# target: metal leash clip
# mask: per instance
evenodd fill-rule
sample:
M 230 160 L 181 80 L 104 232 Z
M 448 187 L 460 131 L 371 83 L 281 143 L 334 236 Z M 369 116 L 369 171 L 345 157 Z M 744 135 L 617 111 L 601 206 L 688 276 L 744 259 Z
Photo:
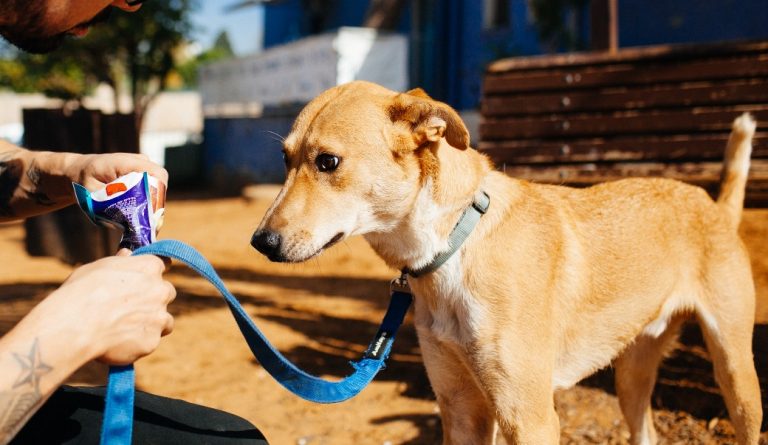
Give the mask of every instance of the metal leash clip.
M 401 273 L 400 277 L 393 279 L 390 283 L 390 289 L 391 293 L 398 292 L 412 294 L 410 287 L 407 280 L 407 273 Z

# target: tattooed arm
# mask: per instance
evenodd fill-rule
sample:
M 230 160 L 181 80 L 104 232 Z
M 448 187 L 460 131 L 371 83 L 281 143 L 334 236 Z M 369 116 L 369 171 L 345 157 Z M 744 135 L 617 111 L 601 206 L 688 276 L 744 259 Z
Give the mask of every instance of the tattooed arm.
M 31 338 L 15 338 L 3 339 L 1 350 L 18 351 L 3 354 L 0 358 L 0 368 L 3 372 L 0 376 L 0 444 L 8 443 L 60 384 L 83 363 L 76 365 L 77 361 L 71 359 L 75 357 L 61 357 L 62 348 L 52 350 L 46 347 L 47 357 L 42 356 L 39 337 Z M 45 338 L 44 341 L 48 342 L 52 339 Z M 56 362 L 56 366 L 48 364 Z
M 173 320 L 166 308 L 175 296 L 175 289 L 161 277 L 165 267 L 159 257 L 149 256 L 134 257 L 110 257 L 78 268 L 61 287 L 46 298 L 7 334 L 0 339 L 0 444 L 8 443 L 51 394 L 75 371 L 90 360 L 95 359 L 114 365 L 128 364 L 151 352 L 158 346 L 161 336 L 170 333 L 173 327 Z
M 133 171 L 146 171 L 167 184 L 168 174 L 163 168 L 151 162 L 143 155 L 120 153 L 89 155 L 26 150 L 0 140 L 0 221 L 6 221 L 40 214 L 73 204 L 75 200 L 71 183 L 78 182 L 91 189 L 97 188 L 101 185 Z

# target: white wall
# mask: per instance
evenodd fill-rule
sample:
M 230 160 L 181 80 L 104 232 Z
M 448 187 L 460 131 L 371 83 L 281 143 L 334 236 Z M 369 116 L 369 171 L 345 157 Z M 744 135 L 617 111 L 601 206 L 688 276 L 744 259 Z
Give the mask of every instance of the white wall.
M 200 71 L 200 85 L 204 114 L 208 116 L 258 116 L 264 107 L 295 103 L 306 103 L 327 89 L 354 80 L 368 80 L 398 91 L 406 89 L 408 85 L 407 64 L 407 37 L 391 33 L 380 33 L 373 29 L 344 27 L 335 32 L 309 37 L 250 56 L 218 62 L 202 67 Z

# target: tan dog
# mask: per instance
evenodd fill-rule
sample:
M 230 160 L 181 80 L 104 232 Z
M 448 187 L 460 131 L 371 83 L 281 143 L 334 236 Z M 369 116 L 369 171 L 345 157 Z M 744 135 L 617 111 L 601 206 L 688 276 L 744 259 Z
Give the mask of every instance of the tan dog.
M 665 179 L 628 179 L 581 189 L 535 184 L 514 179 L 494 170 L 485 156 L 469 148 L 469 134 L 455 111 L 418 90 L 400 94 L 370 83 L 356 82 L 327 90 L 304 108 L 284 144 L 287 175 L 285 185 L 254 235 L 253 244 L 273 261 L 303 262 L 347 236 L 362 235 L 392 268 L 419 269 L 447 248 L 447 237 L 478 190 L 490 195 L 490 208 L 458 252 L 437 271 L 409 280 L 415 295 L 415 323 L 426 368 L 440 407 L 446 444 L 493 444 L 498 424 L 509 443 L 558 444 L 559 422 L 553 403 L 553 390 L 569 386 L 614 361 L 617 392 L 635 444 L 656 443 L 649 402 L 659 362 L 672 343 L 684 318 L 695 314 L 703 331 L 740 444 L 757 444 L 762 415 L 760 395 L 751 349 L 755 299 L 749 260 L 737 233 L 741 213 L 755 123 L 747 114 L 736 120 L 728 146 L 721 195 L 716 203 L 700 188 Z

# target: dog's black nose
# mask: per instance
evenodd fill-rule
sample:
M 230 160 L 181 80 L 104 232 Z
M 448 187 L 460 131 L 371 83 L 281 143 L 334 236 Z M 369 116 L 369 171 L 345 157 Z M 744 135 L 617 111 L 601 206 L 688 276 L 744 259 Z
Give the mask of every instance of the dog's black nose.
M 280 257 L 281 237 L 278 233 L 267 230 L 261 230 L 254 233 L 250 244 L 260 252 L 274 261 L 275 259 Z

